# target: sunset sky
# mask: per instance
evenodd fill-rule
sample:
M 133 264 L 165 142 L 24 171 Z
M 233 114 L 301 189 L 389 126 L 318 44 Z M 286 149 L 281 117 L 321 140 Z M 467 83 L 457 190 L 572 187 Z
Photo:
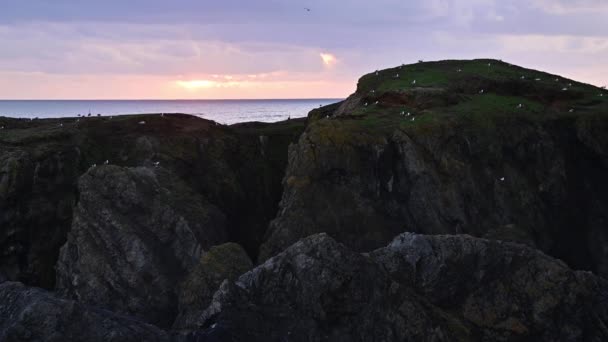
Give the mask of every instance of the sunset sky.
M 362 73 L 419 60 L 495 58 L 528 67 L 560 74 L 597 85 L 608 84 L 608 0 L 433 0 L 417 1 L 395 0 L 349 0 L 339 1 L 317 0 L 226 0 L 218 1 L 196 0 L 0 0 L 0 99 L 119 99 L 338 98 L 350 95 Z

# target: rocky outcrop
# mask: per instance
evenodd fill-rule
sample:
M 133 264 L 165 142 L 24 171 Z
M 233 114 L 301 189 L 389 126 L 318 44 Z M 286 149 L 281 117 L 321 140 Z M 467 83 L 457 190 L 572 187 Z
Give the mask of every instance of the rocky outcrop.
M 225 218 L 220 210 L 192 191 L 172 174 L 161 168 L 126 168 L 115 166 L 103 166 L 90 169 L 79 181 L 79 199 L 66 245 L 62 247 L 57 267 L 57 288 L 60 293 L 83 302 L 142 318 L 149 322 L 162 326 L 170 326 L 177 312 L 177 285 L 194 267 L 204 252 L 212 246 L 226 241 Z
M 493 72 L 481 61 L 451 61 L 408 66 L 363 76 L 355 94 L 328 118 L 316 118 L 289 152 L 289 162 L 283 183 L 285 189 L 277 216 L 271 224 L 260 254 L 260 261 L 271 257 L 299 239 L 314 233 L 325 232 L 358 251 L 368 251 L 385 245 L 397 234 L 407 231 L 429 234 L 467 234 L 527 242 L 554 256 L 564 260 L 572 267 L 607 274 L 606 254 L 608 218 L 608 174 L 606 130 L 608 107 L 597 100 L 598 88 L 572 82 L 572 92 L 559 98 L 560 87 L 556 82 L 522 81 L 520 75 L 549 79 L 548 75 L 492 61 Z M 429 80 L 412 85 L 412 79 L 394 79 L 397 72 L 410 77 L 429 77 L 437 72 L 450 79 Z M 413 93 L 444 94 L 451 90 L 453 99 L 435 103 Z M 484 93 L 473 92 L 473 84 L 479 84 Z M 523 88 L 538 91 L 528 93 Z
M 292 120 L 275 124 L 254 123 L 226 126 L 188 115 L 138 115 L 133 116 L 48 119 L 32 120 L 0 118 L 0 125 L 5 127 L 0 133 L 0 252 L 0 277 L 50 289 L 55 287 L 55 269 L 60 247 L 65 244 L 72 220 L 73 208 L 78 200 L 77 179 L 94 164 L 101 165 L 107 161 L 110 165 L 129 167 L 152 166 L 156 163 L 173 173 L 195 192 L 200 193 L 223 212 L 227 219 L 226 228 L 229 238 L 243 245 L 251 256 L 255 257 L 269 222 L 275 215 L 282 191 L 281 180 L 287 160 L 287 146 L 299 136 L 305 125 L 305 120 Z M 259 136 L 265 136 L 263 148 Z
M 199 262 L 190 273 L 180 287 L 178 300 L 179 302 L 179 314 L 172 328 L 181 331 L 194 331 L 202 328 L 201 322 L 199 322 L 201 312 L 210 305 L 213 296 L 224 280 L 233 281 L 242 274 L 253 268 L 253 264 L 242 247 L 234 243 L 229 243 L 212 247 L 208 252 L 203 255 Z
M 241 277 L 233 284 L 226 281 L 215 295 L 212 304 L 200 317 L 206 319 L 207 335 L 222 341 L 236 340 L 241 341 L 367 341 L 371 340 L 394 341 L 413 340 L 417 341 L 466 340 L 467 329 L 451 316 L 438 310 L 430 303 L 391 279 L 387 273 L 371 260 L 350 250 L 324 234 L 318 234 L 304 239 Z
M 201 314 L 209 328 L 203 333 L 222 341 L 237 340 L 260 341 L 364 341 L 371 340 L 394 341 L 412 340 L 419 341 L 517 341 L 524 340 L 547 341 L 602 341 L 608 338 L 608 310 L 605 302 L 608 294 L 608 282 L 589 273 L 571 271 L 564 263 L 523 245 L 473 238 L 469 236 L 426 236 L 407 233 L 398 237 L 388 246 L 366 255 L 357 254 L 324 234 L 305 238 L 241 277 L 234 284 L 226 281 L 215 295 L 212 304 Z
M 73 301 L 58 298 L 50 293 L 40 289 L 26 287 L 19 283 L 7 282 L 0 285 L 0 340 L 5 342 L 28 341 L 46 341 L 51 342 L 74 341 L 169 341 L 168 335 L 160 329 L 129 317 L 115 314 L 108 311 L 95 308 Z
M 370 257 L 381 265 L 395 281 L 412 288 L 419 294 L 444 311 L 452 313 L 474 330 L 479 332 L 479 339 L 490 341 L 507 341 L 533 339 L 537 341 L 601 341 L 608 338 L 608 307 L 606 303 L 608 292 L 608 282 L 588 272 L 572 271 L 562 262 L 533 249 L 521 245 L 490 240 L 472 238 L 464 235 L 446 236 L 432 236 L 407 233 L 396 238 L 387 247 L 371 252 Z

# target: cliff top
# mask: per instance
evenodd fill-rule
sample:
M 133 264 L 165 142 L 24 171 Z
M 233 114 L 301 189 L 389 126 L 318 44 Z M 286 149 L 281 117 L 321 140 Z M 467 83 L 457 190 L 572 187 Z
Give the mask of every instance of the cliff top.
M 359 128 L 368 133 L 391 132 L 397 129 L 417 129 L 440 125 L 464 124 L 469 127 L 479 125 L 493 125 L 501 120 L 521 119 L 538 120 L 566 117 L 573 118 L 581 114 L 608 113 L 608 90 L 572 80 L 561 76 L 521 67 L 495 59 L 477 59 L 473 60 L 450 60 L 431 62 L 421 62 L 372 72 L 360 78 L 356 92 L 339 104 L 313 110 L 309 116 L 312 120 L 326 119 L 339 119 L 342 128 L 346 127 L 350 130 Z M 315 124 L 336 126 L 321 120 Z

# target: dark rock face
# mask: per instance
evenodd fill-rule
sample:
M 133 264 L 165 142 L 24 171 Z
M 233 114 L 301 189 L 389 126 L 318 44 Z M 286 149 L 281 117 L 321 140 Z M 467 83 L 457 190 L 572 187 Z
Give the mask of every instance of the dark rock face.
M 65 244 L 72 220 L 74 206 L 78 199 L 77 181 L 93 164 L 102 165 L 107 160 L 109 164 L 129 167 L 152 166 L 156 163 L 175 174 L 195 192 L 200 193 L 221 210 L 227 218 L 226 229 L 230 239 L 243 245 L 251 256 L 255 257 L 269 222 L 275 215 L 282 191 L 281 182 L 287 159 L 287 146 L 299 136 L 305 125 L 304 120 L 293 120 L 283 123 L 267 124 L 257 123 L 228 126 L 217 125 L 213 122 L 188 115 L 143 115 L 135 116 L 76 118 L 33 120 L 0 118 L 0 125 L 7 127 L 0 131 L 0 251 L 0 277 L 50 289 L 55 287 L 55 267 L 61 246 Z M 264 149 L 259 136 L 266 136 Z
M 179 315 L 173 325 L 173 329 L 183 331 L 191 331 L 201 329 L 202 327 L 199 321 L 201 312 L 208 307 L 215 293 L 224 280 L 233 281 L 242 274 L 253 268 L 253 264 L 242 247 L 234 243 L 229 243 L 212 247 L 208 252 L 203 255 L 200 261 L 194 268 L 180 287 L 179 296 Z
M 177 301 L 176 286 L 195 265 L 204 251 L 215 245 L 226 241 L 225 218 L 221 211 L 193 192 L 173 175 L 161 168 L 126 168 L 114 166 L 100 166 L 92 169 L 80 178 L 79 185 L 80 194 L 67 244 L 62 248 L 57 267 L 57 288 L 61 293 L 83 302 L 144 318 L 149 322 L 164 326 L 169 326 L 177 311 Z
M 69 300 L 60 299 L 41 289 L 29 288 L 19 283 L 7 282 L 0 285 L 0 340 L 8 342 L 17 341 L 47 341 L 51 342 L 78 341 L 169 341 L 168 335 L 160 329 L 125 316 L 117 315 L 108 311 L 94 308 Z
M 202 316 L 209 328 L 205 333 L 222 341 L 378 341 L 414 341 L 462 340 L 467 334 L 466 328 L 448 314 L 443 313 L 408 289 L 390 279 L 387 273 L 371 260 L 346 248 L 323 233 L 302 240 L 268 261 L 242 276 L 233 284 L 226 281 L 215 295 L 212 303 Z
M 532 339 L 539 341 L 601 341 L 607 338 L 608 307 L 606 303 L 608 292 L 608 282 L 587 272 L 570 270 L 564 263 L 535 250 L 520 245 L 490 240 L 477 239 L 462 235 L 448 236 L 427 236 L 407 233 L 398 237 L 386 247 L 373 252 L 369 255 L 386 270 L 395 281 L 410 287 L 440 308 L 457 316 L 479 334 L 480 340 L 497 341 Z
M 313 233 L 326 232 L 358 251 L 368 251 L 386 244 L 394 236 L 405 231 L 433 234 L 452 234 L 465 233 L 477 236 L 503 236 L 509 240 L 523 238 L 551 255 L 561 258 L 574 268 L 592 270 L 606 275 L 606 235 L 608 224 L 608 180 L 603 175 L 608 174 L 605 152 L 608 148 L 605 135 L 606 116 L 588 114 L 578 118 L 556 118 L 541 122 L 528 121 L 520 117 L 487 119 L 497 122 L 483 126 L 457 118 L 432 126 L 397 128 L 378 133 L 357 128 L 358 121 L 349 119 L 320 120 L 310 125 L 297 144 L 290 149 L 289 164 L 284 181 L 285 189 L 277 217 L 270 225 L 268 238 L 261 248 L 261 260 L 268 258 L 303 237 Z M 492 232 L 503 227 L 517 227 L 517 231 L 506 234 Z
M 282 341 L 287 339 L 295 341 L 364 341 L 371 340 L 394 341 L 446 341 L 469 340 L 498 341 L 532 340 L 539 341 L 602 341 L 608 339 L 608 308 L 605 303 L 608 293 L 608 282 L 590 273 L 570 270 L 564 263 L 522 245 L 474 238 L 465 235 L 449 236 L 426 236 L 407 233 L 396 238 L 389 246 L 377 250 L 366 256 L 355 253 L 323 234 L 305 238 L 241 277 L 233 284 L 226 281 L 215 295 L 212 303 L 201 316 L 209 327 L 203 334 L 223 340 Z
M 59 247 L 63 244 L 71 222 L 72 208 L 76 200 L 75 182 L 79 173 L 79 153 L 78 149 L 58 143 L 55 145 L 52 137 L 44 142 L 48 146 L 39 146 L 35 143 L 28 148 L 0 143 L 0 251 L 0 273 L 9 279 L 22 281 L 47 287 L 52 287 L 54 283 L 54 265 L 57 258 Z M 55 138 L 61 140 L 60 136 Z

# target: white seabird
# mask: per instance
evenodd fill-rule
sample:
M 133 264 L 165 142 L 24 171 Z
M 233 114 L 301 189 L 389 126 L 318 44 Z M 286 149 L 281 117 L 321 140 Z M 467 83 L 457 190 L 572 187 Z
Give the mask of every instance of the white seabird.
M 147 123 L 145 121 L 141 121 L 137 124 L 141 125 L 145 125 Z
M 565 87 L 561 89 L 563 90 L 561 91 L 566 91 L 569 89 Z
M 522 108 L 523 106 L 523 104 L 519 103 L 521 104 L 518 104 L 517 108 Z
M 500 180 L 502 183 L 505 179 L 505 177 L 501 177 Z
M 104 165 L 109 165 L 109 160 L 106 160 L 104 163 Z
M 412 85 L 416 85 L 417 81 L 415 80 L 414 79 L 411 83 Z
M 483 94 L 485 91 L 486 90 L 482 89 L 479 91 L 479 94 Z
M 160 163 L 161 162 L 156 161 L 158 162 L 155 162 L 153 163 L 154 167 L 159 167 Z
M 574 109 L 570 109 L 569 111 L 570 113 L 574 112 Z

